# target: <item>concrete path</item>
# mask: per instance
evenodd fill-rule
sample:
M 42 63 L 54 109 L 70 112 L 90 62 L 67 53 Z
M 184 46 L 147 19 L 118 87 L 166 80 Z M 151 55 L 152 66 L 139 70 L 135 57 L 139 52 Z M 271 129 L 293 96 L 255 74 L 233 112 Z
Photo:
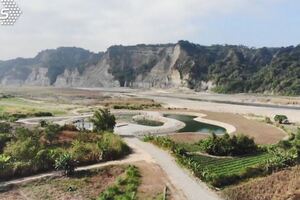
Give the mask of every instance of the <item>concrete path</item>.
M 198 181 L 177 165 L 175 161 L 168 152 L 164 151 L 149 143 L 142 142 L 136 138 L 128 138 L 124 140 L 129 144 L 134 145 L 139 149 L 142 149 L 151 155 L 154 160 L 165 172 L 173 185 L 174 185 L 184 193 L 188 200 L 220 200 L 220 198 L 203 183 Z

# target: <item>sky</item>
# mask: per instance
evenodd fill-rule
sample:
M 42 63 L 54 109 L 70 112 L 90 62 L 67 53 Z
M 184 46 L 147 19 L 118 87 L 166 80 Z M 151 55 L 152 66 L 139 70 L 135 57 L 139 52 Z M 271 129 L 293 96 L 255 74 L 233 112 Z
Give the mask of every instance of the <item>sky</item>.
M 203 45 L 220 44 L 230 44 L 245 45 L 251 47 L 279 47 L 300 44 L 300 0 L 295 0 L 50 0 L 15 0 L 21 9 L 23 14 L 13 26 L 0 26 L 0 61 L 18 57 L 32 57 L 42 50 L 66 46 L 72 46 L 81 47 L 95 52 L 104 51 L 111 45 L 133 45 L 142 43 L 146 44 L 175 43 L 180 40 L 186 40 Z

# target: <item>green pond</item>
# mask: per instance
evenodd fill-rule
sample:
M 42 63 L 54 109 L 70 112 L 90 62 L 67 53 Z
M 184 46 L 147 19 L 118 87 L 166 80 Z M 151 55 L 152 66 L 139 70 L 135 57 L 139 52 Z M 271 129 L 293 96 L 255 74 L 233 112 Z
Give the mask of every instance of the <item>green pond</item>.
M 195 116 L 186 115 L 170 114 L 165 114 L 164 117 L 175 119 L 183 122 L 187 125 L 186 126 L 177 132 L 195 132 L 210 133 L 215 132 L 213 133 L 219 134 L 223 134 L 227 131 L 224 128 L 210 124 L 200 122 L 193 120 L 197 117 Z

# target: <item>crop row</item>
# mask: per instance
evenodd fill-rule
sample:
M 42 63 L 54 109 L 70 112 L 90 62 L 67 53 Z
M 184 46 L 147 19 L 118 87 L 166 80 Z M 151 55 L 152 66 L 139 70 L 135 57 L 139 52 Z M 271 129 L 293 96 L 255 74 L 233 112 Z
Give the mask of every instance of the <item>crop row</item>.
M 192 159 L 198 163 L 200 168 L 210 169 L 208 171 L 213 172 L 217 174 L 237 173 L 240 172 L 240 171 L 259 164 L 265 163 L 271 155 L 266 153 L 264 154 L 260 154 L 260 155 L 244 157 L 234 158 L 225 158 L 227 159 L 221 158 L 214 158 L 206 156 L 200 155 L 195 155 L 191 157 Z

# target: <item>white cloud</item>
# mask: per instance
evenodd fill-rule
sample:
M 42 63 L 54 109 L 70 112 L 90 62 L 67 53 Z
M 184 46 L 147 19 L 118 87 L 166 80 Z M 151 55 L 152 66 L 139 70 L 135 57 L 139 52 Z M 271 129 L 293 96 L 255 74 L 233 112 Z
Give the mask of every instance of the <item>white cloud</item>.
M 155 43 L 177 42 L 180 39 L 189 39 L 201 34 L 204 27 L 201 26 L 202 22 L 213 16 L 217 16 L 221 17 L 234 12 L 255 11 L 260 10 L 260 3 L 262 2 L 266 5 L 272 4 L 280 0 L 50 0 L 25 0 L 27 1 L 16 0 L 23 12 L 23 14 L 17 23 L 11 27 L 0 27 L 0 42 L 2 49 L 0 52 L 0 59 L 12 58 L 18 56 L 33 56 L 39 51 L 46 48 L 55 48 L 59 46 L 77 46 L 86 48 L 95 51 L 105 50 L 109 45 L 118 44 Z

